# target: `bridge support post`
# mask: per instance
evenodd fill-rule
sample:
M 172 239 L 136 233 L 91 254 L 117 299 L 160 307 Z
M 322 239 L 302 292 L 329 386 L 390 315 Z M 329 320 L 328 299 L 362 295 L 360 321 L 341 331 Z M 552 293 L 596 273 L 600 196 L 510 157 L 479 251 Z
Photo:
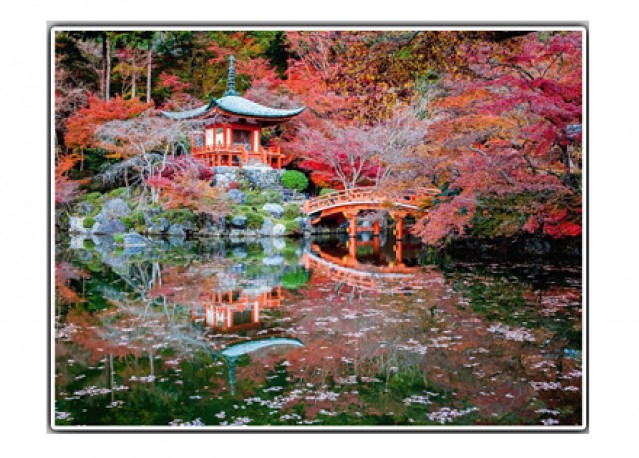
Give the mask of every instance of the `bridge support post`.
M 397 217 L 396 232 L 396 238 L 401 241 L 403 237 L 404 231 L 404 218 L 401 214 Z
M 401 239 L 398 239 L 395 249 L 396 261 L 398 265 L 402 265 L 403 261 L 403 244 Z
M 374 236 L 379 236 L 380 232 L 380 224 L 378 220 L 375 220 L 373 223 L 373 230 Z
M 344 217 L 348 219 L 349 221 L 349 228 L 348 233 L 350 238 L 353 238 L 357 236 L 357 212 L 350 212 L 346 213 L 347 212 L 343 213 Z
M 374 235 L 373 242 L 373 253 L 375 256 L 379 255 L 380 247 L 380 239 L 379 235 Z
M 354 260 L 356 260 L 357 256 L 357 239 L 356 237 L 352 237 L 348 239 L 349 256 Z

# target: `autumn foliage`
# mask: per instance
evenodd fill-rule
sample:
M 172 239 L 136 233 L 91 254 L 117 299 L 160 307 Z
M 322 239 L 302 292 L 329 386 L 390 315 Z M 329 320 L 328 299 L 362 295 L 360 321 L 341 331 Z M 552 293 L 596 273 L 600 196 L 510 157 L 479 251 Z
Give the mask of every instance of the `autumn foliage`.
M 189 188 L 183 178 L 188 175 L 168 161 L 187 146 L 188 131 L 202 126 L 168 125 L 154 109 L 185 110 L 224 94 L 229 55 L 236 58 L 236 89 L 248 99 L 276 108 L 308 107 L 301 115 L 290 121 L 263 131 L 263 143 L 280 145 L 286 156 L 285 165 L 305 170 L 316 186 L 339 189 L 363 186 L 379 186 L 412 192 L 421 187 L 437 187 L 441 190 L 413 228 L 413 233 L 429 244 L 439 244 L 449 239 L 471 235 L 477 219 L 487 217 L 486 203 L 506 202 L 519 195 L 529 195 L 516 223 L 509 224 L 507 235 L 533 233 L 553 237 L 574 237 L 581 234 L 582 40 L 582 32 L 542 31 L 381 31 L 315 30 L 276 32 L 244 31 L 174 32 L 156 36 L 151 67 L 140 57 L 149 56 L 145 37 L 122 34 L 116 47 L 113 83 L 122 93 L 105 101 L 94 95 L 66 119 L 64 143 L 71 151 L 100 147 L 122 161 L 137 156 L 144 158 L 138 183 L 162 192 L 164 198 L 189 206 L 205 208 L 210 204 L 195 201 L 193 196 L 205 178 L 201 176 Z M 149 105 L 130 95 L 133 83 L 142 79 L 146 69 L 153 102 Z M 61 174 L 60 196 L 72 188 Z M 151 161 L 149 153 L 164 155 L 160 164 Z
M 98 128 L 107 122 L 117 120 L 125 120 L 130 119 L 142 113 L 150 108 L 150 106 L 136 98 L 130 99 L 125 99 L 118 95 L 109 101 L 102 100 L 95 96 L 90 96 L 88 106 L 81 108 L 66 121 L 67 131 L 65 138 L 65 142 L 67 147 L 75 149 L 85 149 L 95 145 L 95 134 Z
M 227 210 L 227 206 L 226 202 L 222 197 L 219 190 L 211 186 L 209 180 L 200 180 L 195 171 L 189 170 L 185 170 L 175 174 L 172 180 L 163 179 L 164 191 L 161 201 L 164 208 L 169 209 L 178 209 L 187 208 L 198 214 L 203 213 L 214 215 L 221 215 Z
M 79 193 L 80 182 L 69 178 L 68 173 L 77 163 L 80 159 L 79 155 L 69 154 L 59 158 L 56 163 L 55 168 L 55 200 L 56 204 L 63 204 L 68 203 L 74 199 Z
M 443 83 L 448 94 L 435 100 L 439 120 L 432 125 L 428 144 L 422 153 L 430 162 L 432 175 L 437 184 L 456 191 L 455 195 L 443 196 L 425 218 L 419 221 L 415 231 L 426 241 L 434 244 L 447 237 L 463 236 L 472 225 L 475 210 L 487 198 L 531 192 L 556 194 L 558 203 L 580 193 L 581 154 L 580 137 L 582 105 L 581 33 L 540 34 L 535 32 L 507 43 L 496 43 L 466 48 L 471 76 L 465 79 L 446 78 Z M 544 234 L 555 237 L 580 235 L 580 214 L 578 207 L 555 207 L 548 209 L 542 205 L 534 205 L 529 209 L 530 217 L 522 229 L 531 232 L 542 229 Z

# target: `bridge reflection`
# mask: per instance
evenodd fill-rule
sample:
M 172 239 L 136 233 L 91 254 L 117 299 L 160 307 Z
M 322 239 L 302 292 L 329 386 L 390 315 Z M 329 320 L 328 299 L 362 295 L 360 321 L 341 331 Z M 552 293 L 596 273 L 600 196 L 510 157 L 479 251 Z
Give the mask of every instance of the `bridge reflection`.
M 310 252 L 304 253 L 300 261 L 306 268 L 325 275 L 329 277 L 337 283 L 343 283 L 360 289 L 386 293 L 408 295 L 416 288 L 416 275 L 420 269 L 413 265 L 412 259 L 408 260 L 404 257 L 406 248 L 418 247 L 418 244 L 407 243 L 399 239 L 394 243 L 388 243 L 377 235 L 370 240 L 363 240 L 353 237 L 343 244 L 313 244 Z

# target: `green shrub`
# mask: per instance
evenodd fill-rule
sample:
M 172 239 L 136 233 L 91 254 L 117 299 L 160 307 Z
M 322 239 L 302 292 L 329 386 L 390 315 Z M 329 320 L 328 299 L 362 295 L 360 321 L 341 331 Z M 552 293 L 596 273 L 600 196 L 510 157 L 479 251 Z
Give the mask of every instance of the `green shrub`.
M 123 244 L 124 238 L 124 234 L 120 233 L 118 233 L 113 235 L 114 240 L 116 244 Z
M 322 188 L 319 193 L 319 196 L 323 196 L 332 193 L 337 192 L 337 190 L 330 188 Z
M 126 195 L 127 193 L 127 188 L 121 187 L 123 188 L 117 188 L 109 192 L 109 197 L 112 198 L 122 197 Z
M 301 232 L 301 227 L 298 221 L 287 221 L 283 224 L 285 225 L 286 233 L 289 234 L 300 234 Z
M 268 202 L 268 198 L 266 194 L 259 191 L 250 191 L 246 193 L 246 204 L 250 206 L 261 206 Z
M 104 195 L 102 193 L 98 192 L 94 192 L 87 194 L 84 196 L 84 200 L 89 203 L 94 205 L 101 201 Z
M 307 188 L 308 184 L 308 180 L 306 176 L 301 172 L 294 170 L 286 170 L 282 175 L 281 179 L 284 186 L 289 189 L 293 189 L 301 192 Z
M 278 203 L 278 204 L 282 202 L 283 198 L 282 194 L 274 190 L 270 190 L 266 191 L 267 202 L 274 203 Z
M 253 229 L 260 229 L 262 226 L 264 219 L 262 216 L 255 212 L 246 212 L 245 215 L 247 219 L 247 224 L 248 228 Z
M 136 210 L 130 214 L 121 218 L 122 223 L 129 229 L 137 225 L 144 225 L 145 221 L 143 213 L 141 210 Z
M 91 229 L 94 225 L 95 224 L 95 220 L 94 217 L 90 216 L 88 216 L 84 218 L 83 223 L 83 227 L 87 229 Z
M 251 186 L 251 185 L 250 181 L 245 178 L 241 178 L 238 180 L 237 181 L 241 190 L 246 190 L 250 188 Z
M 289 204 L 285 206 L 283 217 L 287 220 L 292 220 L 300 216 L 301 212 L 301 211 L 298 205 L 293 204 Z
M 189 209 L 184 208 L 182 209 L 171 209 L 162 214 L 158 215 L 156 218 L 164 217 L 172 223 L 184 224 L 188 222 L 195 223 L 196 217 L 193 212 Z

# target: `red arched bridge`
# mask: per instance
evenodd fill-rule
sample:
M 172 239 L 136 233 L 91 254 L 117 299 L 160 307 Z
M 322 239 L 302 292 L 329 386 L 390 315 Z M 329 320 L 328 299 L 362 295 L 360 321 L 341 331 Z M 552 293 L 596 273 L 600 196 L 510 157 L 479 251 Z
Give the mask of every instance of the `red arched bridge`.
M 403 220 L 408 215 L 418 213 L 421 204 L 425 198 L 439 194 L 439 188 L 418 188 L 412 193 L 395 193 L 373 187 L 367 188 L 355 188 L 335 192 L 309 199 L 303 203 L 302 211 L 311 217 L 311 224 L 317 224 L 325 217 L 341 213 L 349 222 L 349 235 L 354 237 L 357 233 L 357 216 L 360 211 L 374 211 L 385 210 L 397 221 L 396 234 L 399 239 L 403 234 Z M 366 230 L 372 230 L 377 236 L 380 230 L 378 221 L 375 221 L 372 227 Z

